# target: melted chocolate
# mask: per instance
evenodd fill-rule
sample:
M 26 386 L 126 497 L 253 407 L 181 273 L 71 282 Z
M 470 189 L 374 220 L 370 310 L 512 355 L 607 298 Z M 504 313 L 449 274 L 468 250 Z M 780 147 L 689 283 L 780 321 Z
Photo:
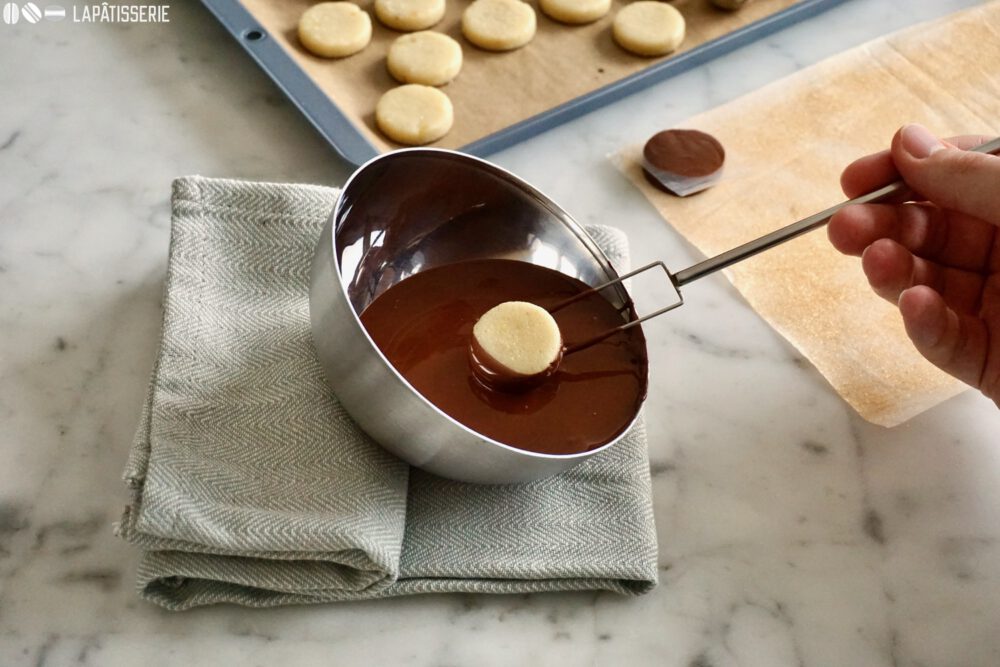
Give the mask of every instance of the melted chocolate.
M 453 418 L 484 435 L 514 447 L 549 454 L 570 454 L 597 448 L 618 436 L 634 418 L 646 394 L 647 364 L 645 341 L 639 326 L 615 334 L 602 342 L 563 358 L 554 373 L 526 392 L 510 393 L 489 388 L 475 376 L 469 359 L 473 325 L 481 315 L 501 302 L 515 300 L 532 302 L 548 308 L 588 289 L 588 285 L 553 270 L 522 262 L 507 260 L 476 260 L 445 265 L 415 274 L 383 292 L 362 312 L 361 321 L 384 355 L 418 392 Z M 623 323 L 618 309 L 596 293 L 557 311 L 555 317 L 568 344 L 587 339 Z
M 528 374 L 519 373 L 508 367 L 491 355 L 479 342 L 475 335 L 472 335 L 469 347 L 469 362 L 475 378 L 489 390 L 518 393 L 536 388 L 557 371 L 562 358 L 562 350 L 548 367 L 540 373 Z

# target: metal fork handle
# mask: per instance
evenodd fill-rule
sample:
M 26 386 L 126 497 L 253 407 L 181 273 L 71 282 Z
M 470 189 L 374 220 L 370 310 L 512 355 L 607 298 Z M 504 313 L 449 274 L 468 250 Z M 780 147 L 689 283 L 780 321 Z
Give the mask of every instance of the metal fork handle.
M 684 301 L 680 290 L 681 286 L 736 263 L 824 225 L 836 212 L 849 205 L 875 203 L 912 195 L 910 188 L 901 180 L 865 195 L 846 201 L 692 266 L 672 275 L 662 261 L 654 262 L 584 291 L 547 309 L 552 313 L 636 275 L 658 267 L 662 269 L 670 279 L 677 297 L 677 301 L 646 315 L 631 320 L 588 339 L 567 346 L 564 350 L 564 355 L 585 349 L 606 339 L 618 332 L 626 330 L 683 305 Z M 1000 137 L 971 150 L 975 152 L 995 154 L 1000 153 Z
M 563 353 L 565 355 L 584 349 L 600 342 L 619 332 L 626 330 L 683 305 L 683 298 L 679 291 L 675 288 L 678 300 L 649 314 L 638 316 L 621 325 L 608 330 L 590 338 L 566 346 Z M 656 261 L 622 275 L 617 278 L 598 285 L 556 304 L 548 309 L 549 314 L 553 314 L 565 307 L 636 275 L 657 267 L 661 268 L 672 282 L 673 278 L 663 261 Z M 632 307 L 631 298 L 624 307 Z
M 903 195 L 911 191 L 906 183 L 901 180 L 864 195 L 841 203 L 713 257 L 673 274 L 673 281 L 678 288 L 714 272 L 718 271 L 822 226 L 827 223 L 832 216 L 843 208 L 851 205 L 877 203 Z M 971 150 L 975 152 L 997 154 L 1000 150 L 1000 137 Z

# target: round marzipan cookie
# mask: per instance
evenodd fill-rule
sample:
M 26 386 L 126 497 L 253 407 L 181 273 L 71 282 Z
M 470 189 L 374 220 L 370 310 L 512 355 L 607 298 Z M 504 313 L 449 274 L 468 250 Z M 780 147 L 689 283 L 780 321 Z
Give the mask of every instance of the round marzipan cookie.
M 570 24 L 583 24 L 590 23 L 599 19 L 607 14 L 611 6 L 611 0 L 539 0 L 540 9 L 549 17 L 560 22 Z
M 440 139 L 451 129 L 453 121 L 453 107 L 448 96 L 436 88 L 417 84 L 408 84 L 390 90 L 383 94 L 376 106 L 375 113 L 376 124 L 387 137 L 399 143 L 409 145 L 423 145 Z
M 685 21 L 681 13 L 671 5 L 653 0 L 640 0 L 622 8 L 615 17 L 613 24 L 613 34 L 615 41 L 624 49 L 640 56 L 658 56 L 667 54 L 677 49 L 683 41 L 685 34 Z
M 446 6 L 445 0 L 375 0 L 374 7 L 375 13 L 380 22 L 390 28 L 402 31 L 409 31 L 424 30 L 438 23 L 444 17 Z
M 476 0 L 465 9 L 462 18 L 462 30 L 465 37 L 476 46 L 490 51 L 504 51 L 516 49 L 530 42 L 536 31 L 536 18 L 534 9 L 528 4 L 519 0 Z
M 456 77 L 462 67 L 462 49 L 457 41 L 444 34 L 430 31 L 422 31 L 400 36 L 390 45 L 387 56 L 387 66 L 390 73 L 394 78 L 402 83 L 413 83 L 434 86 L 444 85 Z
M 306 10 L 300 18 L 298 26 L 298 37 L 303 46 L 312 53 L 320 57 L 335 58 L 348 56 L 360 51 L 367 46 L 371 39 L 372 29 L 370 17 L 356 5 L 350 2 L 324 2 L 315 5 Z

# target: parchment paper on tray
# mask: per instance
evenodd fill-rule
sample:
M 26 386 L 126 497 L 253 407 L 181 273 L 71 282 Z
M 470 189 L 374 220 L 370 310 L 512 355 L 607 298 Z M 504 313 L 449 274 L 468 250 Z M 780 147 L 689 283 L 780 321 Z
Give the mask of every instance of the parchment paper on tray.
M 453 129 L 433 146 L 445 148 L 457 148 L 646 69 L 664 58 L 645 58 L 626 53 L 613 42 L 610 27 L 616 12 L 631 0 L 612 0 L 612 10 L 604 17 L 588 25 L 568 26 L 551 20 L 538 10 L 538 2 L 530 1 L 537 13 L 537 32 L 531 43 L 520 49 L 501 53 L 487 52 L 473 46 L 461 36 L 460 17 L 469 2 L 448 1 L 445 18 L 431 29 L 452 36 L 462 45 L 464 62 L 460 75 L 443 89 L 454 104 L 455 122 Z M 314 57 L 299 45 L 296 33 L 298 18 L 315 0 L 241 0 L 244 7 L 376 148 L 383 151 L 396 147 L 374 128 L 374 108 L 381 95 L 398 84 L 388 74 L 384 60 L 389 46 L 401 33 L 386 28 L 373 18 L 373 42 L 359 53 L 347 58 L 330 60 Z M 687 23 L 686 38 L 676 53 L 665 57 L 670 58 L 795 5 L 800 0 L 756 0 L 737 12 L 718 10 L 707 0 L 674 0 L 671 4 L 681 11 Z M 372 14 L 373 0 L 355 0 L 356 4 Z
M 712 133 L 727 147 L 727 166 L 721 182 L 713 189 L 682 200 L 651 188 L 641 173 L 641 144 L 623 150 L 612 159 L 673 227 L 707 255 L 714 255 L 843 200 L 838 175 L 854 158 L 885 148 L 898 126 L 919 121 L 943 136 L 962 134 L 1000 134 L 1000 2 L 996 1 L 874 41 L 843 53 L 714 110 L 689 119 L 681 125 Z M 911 346 L 896 308 L 872 293 L 857 259 L 842 256 L 829 245 L 822 229 L 732 267 L 726 274 L 755 310 L 805 355 L 864 419 L 885 426 L 894 426 L 962 391 L 965 386 L 926 362 Z

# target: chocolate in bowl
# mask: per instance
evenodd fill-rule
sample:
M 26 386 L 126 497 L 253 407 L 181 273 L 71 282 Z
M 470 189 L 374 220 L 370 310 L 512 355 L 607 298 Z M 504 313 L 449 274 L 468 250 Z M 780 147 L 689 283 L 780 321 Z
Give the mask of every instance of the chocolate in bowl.
M 484 160 L 448 150 L 422 148 L 393 151 L 370 160 L 348 179 L 318 241 L 310 278 L 310 321 L 317 358 L 336 399 L 333 409 L 344 409 L 375 442 L 412 465 L 441 476 L 468 482 L 502 484 L 532 481 L 562 472 L 617 445 L 629 432 L 629 428 L 602 446 L 573 454 L 544 454 L 514 447 L 484 435 L 454 419 L 418 392 L 383 354 L 361 323 L 361 313 L 378 297 L 408 277 L 451 263 L 481 259 L 517 260 L 552 269 L 592 287 L 620 277 L 596 243 L 575 220 L 550 199 L 520 178 Z M 622 323 L 629 318 L 630 297 L 622 284 L 615 284 L 603 290 L 601 295 L 619 311 Z M 604 242 L 613 248 L 617 242 L 608 236 Z
M 361 314 L 361 322 L 387 359 L 419 393 L 454 419 L 485 436 L 514 447 L 544 454 L 564 455 L 588 451 L 612 441 L 631 424 L 645 396 L 647 385 L 646 344 L 639 326 L 616 333 L 599 343 L 564 358 L 555 372 L 543 379 L 539 386 L 523 391 L 504 391 L 484 386 L 473 372 L 468 355 L 474 323 L 493 306 L 506 301 L 526 301 L 548 308 L 588 290 L 589 286 L 553 270 L 525 262 L 494 259 L 452 263 L 416 274 L 398 283 L 375 299 Z M 559 310 L 555 317 L 567 345 L 592 338 L 623 324 L 621 312 L 596 292 Z

